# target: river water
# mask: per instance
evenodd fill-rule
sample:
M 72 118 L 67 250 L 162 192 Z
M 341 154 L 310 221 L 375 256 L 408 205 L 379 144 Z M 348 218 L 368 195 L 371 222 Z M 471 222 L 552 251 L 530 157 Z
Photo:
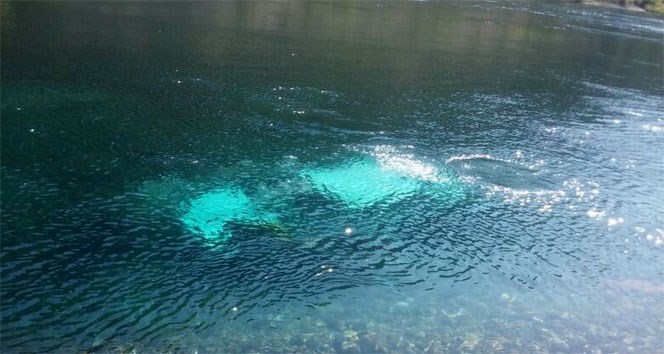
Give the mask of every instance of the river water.
M 664 20 L 650 15 L 571 4 L 467 1 L 443 3 L 342 2 L 188 3 L 96 2 L 2 3 L 1 248 L 1 352 L 167 353 L 270 352 L 389 352 L 393 353 L 520 352 L 654 353 L 664 351 L 664 115 L 663 84 Z

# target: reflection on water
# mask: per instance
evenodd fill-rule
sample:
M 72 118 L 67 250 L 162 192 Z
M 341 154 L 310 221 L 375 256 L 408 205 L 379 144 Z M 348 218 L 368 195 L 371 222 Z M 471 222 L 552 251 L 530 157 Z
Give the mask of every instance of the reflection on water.
M 662 254 L 664 243 L 662 102 L 662 19 L 574 4 L 488 3 L 248 3 L 2 3 L 2 187 L 1 348 L 3 352 L 344 352 L 661 352 L 664 328 Z

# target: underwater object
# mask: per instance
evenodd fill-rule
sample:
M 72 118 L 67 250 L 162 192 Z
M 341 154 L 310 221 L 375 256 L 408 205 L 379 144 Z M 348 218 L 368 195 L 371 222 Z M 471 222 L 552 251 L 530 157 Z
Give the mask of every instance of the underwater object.
M 186 227 L 193 232 L 202 235 L 206 240 L 213 241 L 227 241 L 232 235 L 225 227 L 230 222 L 238 222 L 256 224 L 279 225 L 276 215 L 272 213 L 258 209 L 246 194 L 239 188 L 222 188 L 208 192 L 189 202 L 185 213 L 181 216 L 181 220 Z
M 397 171 L 385 170 L 377 162 L 370 159 L 363 160 L 347 163 L 331 168 L 318 168 L 301 171 L 302 176 L 309 180 L 317 191 L 343 201 L 351 207 L 366 207 L 382 200 L 397 200 L 414 193 L 420 188 L 419 184 L 415 179 L 407 178 Z
M 364 157 L 358 160 L 348 161 L 336 166 L 305 169 L 299 174 L 309 181 L 317 191 L 338 200 L 342 201 L 352 208 L 364 208 L 379 202 L 391 203 L 424 192 L 435 192 L 457 197 L 463 196 L 462 185 L 447 172 L 413 158 L 408 154 L 396 154 L 376 149 L 373 154 Z

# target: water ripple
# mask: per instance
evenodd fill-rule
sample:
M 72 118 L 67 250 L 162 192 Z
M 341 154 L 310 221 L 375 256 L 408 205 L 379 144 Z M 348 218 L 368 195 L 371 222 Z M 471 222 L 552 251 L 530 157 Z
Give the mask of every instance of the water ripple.
M 148 11 L 142 6 L 3 4 L 2 15 L 14 29 L 3 37 L 3 51 L 1 254 L 1 345 L 3 352 L 182 352 L 347 352 L 507 352 L 568 351 L 620 352 L 656 349 L 661 328 L 661 260 L 664 241 L 662 166 L 662 85 L 653 78 L 661 64 L 652 58 L 661 48 L 656 41 L 660 20 L 570 6 L 412 3 L 200 4 L 172 4 Z M 230 186 L 242 191 L 255 208 L 275 214 L 279 220 L 264 224 L 230 217 L 221 227 L 231 235 L 226 240 L 209 240 L 182 221 L 196 198 Z M 305 172 L 357 167 L 358 160 L 370 167 L 342 180 L 371 201 L 356 207 Z M 51 9 L 49 21 L 31 29 L 19 6 Z M 21 53 L 45 52 L 43 62 Z M 549 55 L 551 50 L 566 51 L 564 59 Z M 368 21 L 338 22 L 356 15 Z M 49 39 L 48 46 L 22 38 Z

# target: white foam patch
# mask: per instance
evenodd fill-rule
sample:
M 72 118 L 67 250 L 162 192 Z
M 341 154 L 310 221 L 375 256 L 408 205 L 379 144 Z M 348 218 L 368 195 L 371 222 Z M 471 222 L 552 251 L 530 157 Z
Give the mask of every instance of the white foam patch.
M 413 154 L 398 153 L 394 147 L 382 145 L 374 148 L 372 155 L 376 158 L 382 169 L 399 173 L 405 176 L 425 181 L 436 182 L 448 182 L 449 178 L 441 175 L 438 169 L 434 166 L 415 159 Z
M 505 160 L 495 159 L 490 155 L 488 154 L 463 154 L 461 155 L 453 156 L 447 159 L 445 163 L 449 163 L 455 161 L 473 160 L 476 159 L 486 159 L 491 160 L 504 161 Z

